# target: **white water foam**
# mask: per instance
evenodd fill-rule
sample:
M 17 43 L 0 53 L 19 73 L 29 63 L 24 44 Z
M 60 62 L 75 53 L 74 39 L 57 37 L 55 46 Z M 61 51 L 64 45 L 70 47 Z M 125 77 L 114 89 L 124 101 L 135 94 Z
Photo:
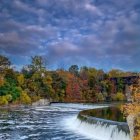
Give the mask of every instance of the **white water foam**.
M 82 103 L 80 104 L 76 103 L 78 104 L 74 103 L 53 103 L 49 106 L 41 106 L 35 107 L 33 108 L 37 111 L 41 111 L 45 112 L 43 111 L 50 112 L 58 111 L 61 112 L 66 112 L 75 111 L 73 112 L 77 111 L 75 112 L 79 111 L 78 112 L 82 110 L 89 109 L 101 108 L 108 107 L 108 105 L 102 105 L 88 104 L 82 104 Z
M 65 124 L 66 129 L 68 129 L 76 133 L 78 133 L 88 138 L 88 139 L 95 140 L 131 140 L 130 137 L 130 135 L 125 133 L 126 132 L 119 131 L 116 125 L 109 125 L 109 126 L 98 124 L 90 124 L 85 122 L 81 122 L 78 118 L 77 120 L 77 116 L 73 116 L 63 120 L 64 121 L 63 124 Z
M 89 104 L 77 103 L 52 103 L 50 107 L 53 107 L 51 108 L 56 109 L 60 111 L 79 111 L 87 109 L 92 109 L 108 107 L 109 105 L 104 104 L 104 105 Z

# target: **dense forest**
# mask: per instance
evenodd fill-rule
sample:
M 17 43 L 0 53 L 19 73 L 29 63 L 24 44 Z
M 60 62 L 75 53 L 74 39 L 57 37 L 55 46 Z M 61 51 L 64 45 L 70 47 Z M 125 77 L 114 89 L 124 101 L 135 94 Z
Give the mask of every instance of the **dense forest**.
M 15 70 L 12 66 L 11 61 L 7 57 L 0 55 L 0 105 L 17 104 L 30 104 L 42 98 L 46 98 L 54 102 L 97 102 L 109 100 L 110 101 L 126 100 L 125 93 L 124 95 L 125 84 L 122 77 L 135 76 L 139 73 L 129 72 L 125 72 L 121 70 L 113 69 L 108 72 L 104 72 L 102 69 L 98 69 L 84 66 L 80 68 L 76 65 L 70 66 L 68 70 L 60 69 L 54 70 L 56 71 L 51 71 L 46 68 L 46 59 L 40 56 L 31 57 L 31 64 L 24 66 L 20 72 Z M 110 79 L 116 77 L 118 82 L 117 84 Z

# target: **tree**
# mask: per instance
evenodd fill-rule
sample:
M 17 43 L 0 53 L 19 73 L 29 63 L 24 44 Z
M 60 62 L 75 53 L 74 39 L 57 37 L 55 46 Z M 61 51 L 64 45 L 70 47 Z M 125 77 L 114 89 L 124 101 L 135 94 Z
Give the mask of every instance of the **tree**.
M 75 75 L 76 76 L 78 76 L 78 71 L 79 69 L 77 65 L 73 65 L 69 68 L 69 72 Z
M 97 72 L 97 76 L 96 77 L 99 82 L 100 79 L 100 81 L 104 79 L 104 75 L 105 75 L 104 71 L 101 69 L 100 68 Z
M 88 80 L 88 68 L 85 66 L 84 66 L 80 68 L 80 78 L 83 80 Z
M 1 72 L 5 69 L 10 67 L 11 63 L 9 59 L 7 57 L 0 55 L 0 72 Z
M 52 77 L 50 75 L 46 75 L 48 76 L 43 77 L 43 84 L 46 85 L 51 85 L 53 81 L 52 82 Z
M 35 72 L 40 71 L 44 71 L 46 67 L 46 59 L 41 56 L 33 56 L 35 57 L 31 57 L 32 61 L 30 65 L 27 66 L 27 68 L 23 67 L 25 68 L 21 71 L 24 71 L 27 75 L 28 73 L 33 74 Z
M 5 81 L 4 76 L 3 77 L 0 73 L 0 87 L 4 85 Z
M 25 75 L 21 74 L 17 76 L 17 80 L 19 85 L 22 86 L 24 83 L 24 76 Z
M 20 102 L 23 104 L 31 104 L 31 99 L 25 91 L 21 91 L 23 92 L 20 94 Z
M 118 92 L 123 92 L 125 84 L 124 86 L 124 82 L 123 79 L 119 77 L 118 79 L 117 77 L 117 84 L 118 82 L 117 88 Z
M 104 101 L 104 97 L 102 93 L 97 93 L 95 94 L 96 96 L 96 100 L 99 101 Z
M 30 58 L 32 59 L 31 65 L 27 66 L 30 68 L 28 69 L 32 69 L 30 70 L 37 72 L 35 71 L 40 71 L 46 68 L 46 60 L 41 56 L 35 56 Z
M 7 105 L 8 103 L 7 98 L 6 100 L 6 96 L 0 96 L 0 105 Z
M 95 68 L 89 68 L 88 71 L 88 75 L 89 77 L 93 77 L 96 78 L 98 73 L 98 70 Z
M 75 75 L 70 74 L 72 75 L 69 75 L 66 89 L 66 96 L 68 101 L 80 101 L 81 99 L 82 91 L 80 85 L 80 79 L 79 78 L 74 76 Z
M 115 95 L 115 100 L 120 101 L 124 101 L 125 99 L 125 97 L 123 93 L 121 92 L 117 92 L 116 97 Z
M 133 120 L 132 118 L 131 121 L 134 121 L 130 123 L 133 124 L 133 129 L 134 133 L 132 134 L 133 140 L 140 140 L 140 78 L 138 81 L 138 84 L 133 86 L 131 86 L 132 96 L 132 103 L 128 103 L 124 105 L 123 105 L 121 109 L 124 114 L 124 116 L 133 116 Z
M 111 69 L 113 70 L 110 70 L 108 74 L 110 78 L 111 77 L 121 77 L 125 76 L 125 73 L 121 70 L 115 69 Z

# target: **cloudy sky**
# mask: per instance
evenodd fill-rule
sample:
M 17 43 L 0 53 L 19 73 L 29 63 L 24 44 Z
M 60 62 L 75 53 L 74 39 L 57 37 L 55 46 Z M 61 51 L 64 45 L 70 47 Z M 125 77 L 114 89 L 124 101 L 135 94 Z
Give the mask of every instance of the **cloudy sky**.
M 54 69 L 59 67 L 66 68 L 73 64 L 76 64 L 80 66 L 86 65 L 92 67 L 101 68 L 105 70 L 108 70 L 112 68 L 116 68 L 126 70 L 140 71 L 140 0 L 0 0 L 0 53 L 9 57 L 19 70 L 24 65 L 30 63 L 30 57 L 36 55 L 40 55 L 47 58 L 48 62 L 49 68 Z

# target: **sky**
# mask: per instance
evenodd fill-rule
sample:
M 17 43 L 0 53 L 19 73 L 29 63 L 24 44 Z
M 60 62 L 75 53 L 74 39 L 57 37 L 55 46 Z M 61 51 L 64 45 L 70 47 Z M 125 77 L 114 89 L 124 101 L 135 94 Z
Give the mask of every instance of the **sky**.
M 22 66 L 31 63 L 31 56 L 39 55 L 44 57 L 48 60 L 48 69 L 66 68 L 74 64 L 81 66 L 95 67 L 98 69 L 109 70 L 113 68 L 129 71 L 140 71 L 140 0 L 0 0 L 0 54 L 8 56 L 17 69 L 23 68 Z

